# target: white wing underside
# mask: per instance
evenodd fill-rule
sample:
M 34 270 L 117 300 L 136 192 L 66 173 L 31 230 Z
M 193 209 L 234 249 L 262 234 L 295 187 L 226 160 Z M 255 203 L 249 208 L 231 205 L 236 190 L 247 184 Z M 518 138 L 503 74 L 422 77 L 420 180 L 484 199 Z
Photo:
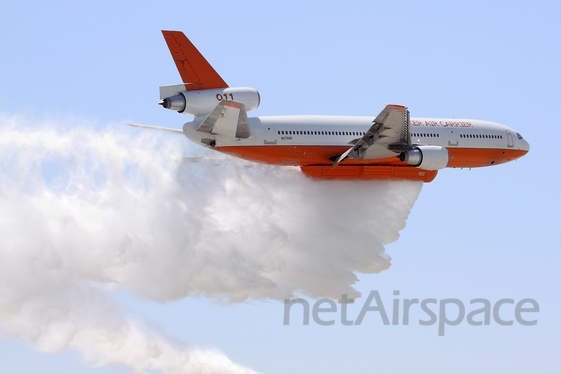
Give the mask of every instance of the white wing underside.
M 151 126 L 129 123 L 123 123 L 123 124 L 134 127 L 147 129 L 165 132 L 181 135 L 184 135 L 183 131 L 179 129 L 166 128 Z
M 209 115 L 208 115 L 197 129 L 197 131 L 216 135 L 231 139 L 247 139 L 251 137 L 251 133 L 245 105 L 241 103 L 228 100 L 222 100 Z
M 387 105 L 374 120 L 373 124 L 363 137 L 356 142 L 350 149 L 335 159 L 332 167 L 334 167 L 346 158 L 366 160 L 372 160 L 394 156 L 398 153 L 406 151 L 410 146 L 410 119 L 409 112 L 406 107 L 395 105 Z

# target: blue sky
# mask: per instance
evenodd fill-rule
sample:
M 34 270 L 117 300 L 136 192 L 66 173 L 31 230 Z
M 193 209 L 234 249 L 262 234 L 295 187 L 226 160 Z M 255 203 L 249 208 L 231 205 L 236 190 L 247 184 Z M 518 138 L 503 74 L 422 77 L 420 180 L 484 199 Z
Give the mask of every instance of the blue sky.
M 320 114 L 376 116 L 387 103 L 408 105 L 412 117 L 448 117 L 482 119 L 502 123 L 519 131 L 531 144 L 531 153 L 513 163 L 482 169 L 441 171 L 433 183 L 424 185 L 398 241 L 385 247 L 393 259 L 391 268 L 378 274 L 360 274 L 357 289 L 364 294 L 378 289 L 385 303 L 393 298 L 393 290 L 400 290 L 402 298 L 457 298 L 468 304 L 471 299 L 533 298 L 540 303 L 537 326 L 470 326 L 464 323 L 449 330 L 445 337 L 438 337 L 434 326 L 383 326 L 376 318 L 359 326 L 282 326 L 283 305 L 274 301 L 224 305 L 204 299 L 188 298 L 162 304 L 140 298 L 122 288 L 112 294 L 133 315 L 169 335 L 192 344 L 218 348 L 233 361 L 263 373 L 301 372 L 306 373 L 354 371 L 431 372 L 555 372 L 559 365 L 558 351 L 561 326 L 559 319 L 559 242 L 557 237 L 559 169 L 555 144 L 561 83 L 558 70 L 561 53 L 561 27 L 557 21 L 561 6 L 555 1 L 519 2 L 392 2 L 348 1 L 343 4 L 315 1 L 247 2 L 95 2 L 89 3 L 20 1 L 2 5 L 1 39 L 0 114 L 5 117 L 22 116 L 30 128 L 49 122 L 67 131 L 76 122 L 95 131 L 120 127 L 123 121 L 178 128 L 190 118 L 158 107 L 158 86 L 179 83 L 179 77 L 160 30 L 183 30 L 230 86 L 249 86 L 260 90 L 262 106 L 253 115 Z M 0 360 L 6 372 L 35 373 L 44 370 L 66 373 L 127 373 L 123 366 L 90 367 L 73 349 L 47 355 L 10 336 L 0 341 Z M 174 135 L 161 135 L 159 139 L 175 141 Z

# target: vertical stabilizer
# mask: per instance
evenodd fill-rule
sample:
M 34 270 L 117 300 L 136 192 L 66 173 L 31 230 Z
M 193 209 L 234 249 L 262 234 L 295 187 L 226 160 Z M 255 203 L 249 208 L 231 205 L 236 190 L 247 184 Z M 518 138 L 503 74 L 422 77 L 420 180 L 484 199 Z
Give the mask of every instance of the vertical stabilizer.
M 185 85 L 185 91 L 225 88 L 229 87 L 226 83 L 190 41 L 182 32 L 174 31 L 162 31 L 178 70 Z

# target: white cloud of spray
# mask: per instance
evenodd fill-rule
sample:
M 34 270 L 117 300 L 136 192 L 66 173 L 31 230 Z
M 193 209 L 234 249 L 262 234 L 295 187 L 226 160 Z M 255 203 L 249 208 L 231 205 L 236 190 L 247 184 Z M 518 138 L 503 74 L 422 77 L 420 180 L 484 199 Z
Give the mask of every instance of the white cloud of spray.
M 356 272 L 373 273 L 388 269 L 391 259 L 384 251 L 384 245 L 396 240 L 423 185 L 419 182 L 321 182 L 307 179 L 296 169 L 265 166 L 244 167 L 229 159 L 222 165 L 194 164 L 181 158 L 186 141 L 181 138 L 162 137 L 159 133 L 122 128 L 118 131 L 92 131 L 82 126 L 62 131 L 55 125 L 29 128 L 23 118 L 1 117 L 0 131 L 0 327 L 5 334 L 19 337 L 47 352 L 75 346 L 88 359 L 100 364 L 115 363 L 127 365 L 137 371 L 158 369 L 166 373 L 252 373 L 250 369 L 234 364 L 218 351 L 189 347 L 125 317 L 108 291 L 121 287 L 141 297 L 162 302 L 191 296 L 208 298 L 229 303 L 247 300 L 282 299 L 299 295 L 339 298 L 344 292 L 355 298 L 360 295 L 352 286 L 357 281 Z

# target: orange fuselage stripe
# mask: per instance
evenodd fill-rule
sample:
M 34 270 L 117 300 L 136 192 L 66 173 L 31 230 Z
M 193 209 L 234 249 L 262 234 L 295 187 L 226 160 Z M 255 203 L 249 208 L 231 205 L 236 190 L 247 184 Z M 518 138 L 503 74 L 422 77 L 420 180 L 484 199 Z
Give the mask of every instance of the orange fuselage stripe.
M 331 165 L 330 157 L 337 157 L 347 150 L 349 146 L 312 146 L 308 145 L 294 146 L 286 146 L 269 145 L 265 146 L 230 146 L 213 148 L 223 153 L 251 161 L 270 164 L 302 166 L 311 165 Z M 509 149 L 465 148 L 457 148 L 449 147 L 450 158 L 448 167 L 456 167 L 465 168 L 489 166 L 508 162 L 521 157 L 528 151 Z M 371 160 L 357 160 L 347 159 L 341 162 L 341 165 L 399 165 L 406 166 L 407 164 L 399 160 L 397 156 L 393 157 Z

